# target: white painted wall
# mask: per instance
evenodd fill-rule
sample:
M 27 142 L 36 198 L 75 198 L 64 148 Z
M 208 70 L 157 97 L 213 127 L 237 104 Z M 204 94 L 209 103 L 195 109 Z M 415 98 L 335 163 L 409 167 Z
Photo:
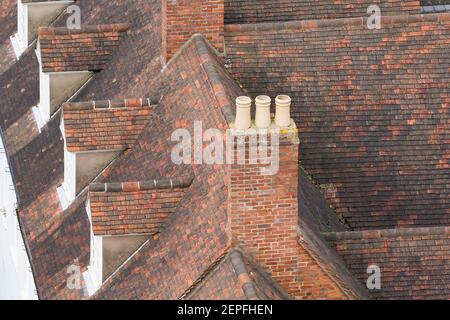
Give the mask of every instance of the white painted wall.
M 84 278 L 87 288 L 89 296 L 91 296 L 102 286 L 103 282 L 103 241 L 102 237 L 95 236 L 93 232 L 92 225 L 92 218 L 90 206 L 90 202 L 89 197 L 86 203 L 86 210 L 88 217 L 90 221 L 91 228 L 90 251 L 90 263 L 87 271 L 83 274 Z
M 76 199 L 77 195 L 95 179 L 107 165 L 111 163 L 121 152 L 120 150 L 95 151 L 74 153 L 68 151 L 64 123 L 64 116 L 61 119 L 60 129 L 64 139 L 64 181 L 63 186 L 68 202 L 70 203 Z
M 88 71 L 60 72 L 56 72 L 44 73 L 40 65 L 40 99 L 39 108 L 41 112 L 43 120 L 47 123 L 55 112 L 58 110 L 62 103 L 66 102 L 74 94 L 91 78 L 93 73 Z
M 37 36 L 38 28 L 41 27 L 47 26 L 60 14 L 64 11 L 66 7 L 75 2 L 71 0 L 61 0 L 27 3 L 23 4 L 21 0 L 17 0 L 17 10 L 18 14 L 17 27 L 18 32 L 13 38 L 15 50 L 17 57 L 20 57 L 21 55 L 34 40 Z
M 29 260 L 24 244 L 16 212 L 17 202 L 16 194 L 3 143 L 0 137 L 0 300 L 10 299 L 19 300 L 37 300 L 38 298 Z
M 49 74 L 40 71 L 40 83 L 39 81 L 40 89 L 40 99 L 39 106 L 38 106 L 41 113 L 41 116 L 44 122 L 47 123 L 51 117 L 50 112 L 51 114 L 50 107 L 50 78 Z
M 25 5 L 23 5 L 21 0 L 18 0 L 17 5 L 18 20 L 18 24 L 17 29 L 18 29 L 17 38 L 20 51 L 23 53 L 28 46 L 29 42 L 28 35 L 28 7 Z
M 76 189 L 76 153 L 72 153 L 67 150 L 67 146 L 64 149 L 64 182 L 63 186 L 67 196 L 69 203 L 76 199 L 77 194 Z

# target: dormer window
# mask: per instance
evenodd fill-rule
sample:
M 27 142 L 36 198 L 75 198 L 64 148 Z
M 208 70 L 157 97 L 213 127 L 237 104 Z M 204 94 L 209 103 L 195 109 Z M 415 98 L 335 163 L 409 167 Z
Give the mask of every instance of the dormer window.
M 152 99 L 144 99 L 137 99 L 106 101 L 96 101 L 64 104 L 61 126 L 65 144 L 64 171 L 64 187 L 70 200 L 73 201 L 77 195 L 81 191 L 107 166 L 122 152 L 132 146 L 140 133 L 150 119 L 152 111 Z
M 39 108 L 43 122 L 47 123 L 53 115 L 58 110 L 60 105 L 66 101 L 76 92 L 92 77 L 92 73 L 88 71 L 72 72 L 56 72 L 44 73 L 41 69 L 40 76 L 40 99 Z
M 128 25 L 122 24 L 115 24 L 111 25 L 87 26 L 80 29 L 56 28 L 39 28 L 38 54 L 40 65 L 40 99 L 39 108 L 44 122 L 48 122 L 51 117 L 63 103 L 69 100 L 92 76 L 94 72 L 101 71 L 106 64 L 111 58 L 115 48 L 119 43 L 121 33 L 128 29 Z
M 18 58 L 37 37 L 39 27 L 47 26 L 64 11 L 66 7 L 75 2 L 71 0 L 42 1 L 28 0 L 18 0 L 17 5 L 18 31 L 14 38 L 13 44 Z
M 91 184 L 86 205 L 86 209 L 91 225 L 91 251 L 89 269 L 84 275 L 90 296 L 98 290 L 105 280 L 117 271 L 123 263 L 133 255 L 144 244 L 160 233 L 170 216 L 175 212 L 181 200 L 192 183 L 192 179 L 184 180 L 156 180 L 139 182 L 96 184 Z

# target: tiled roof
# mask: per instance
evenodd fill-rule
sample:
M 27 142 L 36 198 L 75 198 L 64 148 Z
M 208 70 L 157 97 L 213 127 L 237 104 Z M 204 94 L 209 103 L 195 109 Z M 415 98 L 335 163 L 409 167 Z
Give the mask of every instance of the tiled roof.
M 126 34 L 121 37 L 120 44 L 114 51 L 113 59 L 102 72 L 96 73 L 93 81 L 89 82 L 79 94 L 76 101 L 83 101 L 117 99 L 122 99 L 126 97 L 150 97 L 159 96 L 161 87 L 160 71 L 163 66 L 160 58 L 162 54 L 161 47 L 161 0 L 135 0 L 131 3 L 123 1 L 98 0 L 94 1 L 81 1 L 77 2 L 83 14 L 82 21 L 84 25 L 132 23 Z M 62 27 L 66 25 L 66 15 L 56 25 Z
M 154 234 L 159 233 L 166 223 L 170 215 L 175 213 L 179 203 L 185 194 L 192 181 L 192 180 L 183 181 L 171 180 L 155 180 L 143 182 L 125 183 L 90 184 L 89 201 L 91 210 L 93 231 L 95 235 L 117 235 Z
M 85 209 L 83 195 L 79 196 L 75 205 L 63 212 L 58 197 L 56 189 L 63 181 L 64 144 L 59 126 L 61 117 L 57 113 L 40 134 L 30 109 L 39 103 L 39 65 L 32 46 L 21 58 L 0 76 L 0 86 L 2 93 L 0 104 L 0 122 L 18 193 L 20 223 L 23 229 L 39 296 L 42 299 L 80 299 L 86 296 L 87 292 L 83 290 L 68 290 L 67 285 L 68 268 L 73 265 L 80 266 L 84 271 L 89 261 L 89 222 Z M 153 96 L 160 86 L 152 87 L 149 83 L 156 80 L 160 70 L 158 33 L 159 23 L 158 13 L 160 4 L 160 0 L 144 1 L 138 5 L 130 6 L 129 2 L 103 1 L 85 1 L 78 3 L 83 11 L 83 23 L 123 23 L 122 11 L 126 8 L 129 17 L 134 17 L 136 30 L 130 36 L 122 39 L 125 48 L 121 51 L 119 46 L 112 58 L 120 61 L 109 65 L 108 69 L 96 74 L 77 99 L 84 101 L 107 99 L 119 99 L 129 94 L 133 96 Z M 17 24 L 16 13 L 0 21 L 2 37 L 10 22 L 14 30 Z M 61 21 L 55 24 L 65 26 L 64 15 Z M 5 38 L 9 42 L 10 32 L 5 32 Z M 102 13 L 97 15 L 100 7 Z M 141 78 L 141 83 L 135 82 Z M 129 47 L 135 48 L 130 52 Z
M 84 206 L 84 194 L 65 211 L 62 210 L 56 190 L 63 182 L 63 143 L 59 123 L 59 117 L 55 117 L 43 130 L 41 134 L 35 137 L 25 146 L 13 154 L 9 154 L 11 163 L 11 170 L 14 174 L 18 196 L 19 211 L 18 215 L 29 252 L 38 294 L 41 299 L 79 299 L 84 297 L 84 290 L 68 290 L 67 285 L 67 276 L 68 268 L 74 264 L 84 270 L 89 262 L 89 222 Z M 29 130 L 26 126 L 21 130 Z M 7 134 L 14 134 L 14 132 L 7 132 Z M 6 134 L 6 140 L 10 138 Z
M 225 23 L 229 24 L 240 23 L 255 23 L 274 22 L 294 20 L 328 19 L 358 17 L 368 16 L 367 11 L 369 6 L 374 5 L 379 5 L 382 15 L 405 14 L 418 14 L 420 11 L 420 5 L 419 0 L 381 0 L 377 1 L 369 0 L 342 1 L 336 0 L 317 0 L 313 1 L 305 0 L 280 0 L 276 1 L 270 0 L 225 0 Z
M 305 272 L 309 272 L 309 278 L 306 273 L 303 282 L 320 279 L 320 275 L 325 274 L 349 299 L 368 299 L 369 296 L 365 289 L 355 280 L 342 259 L 332 247 L 323 238 L 320 231 L 329 230 L 337 230 L 344 231 L 348 229 L 338 221 L 334 212 L 327 207 L 323 197 L 314 185 L 308 178 L 306 172 L 300 167 L 299 174 L 299 190 L 298 194 L 299 216 L 298 240 L 301 247 L 302 257 L 303 263 L 307 263 L 309 268 Z
M 224 167 L 197 166 L 192 168 L 197 174 L 190 191 L 180 203 L 177 213 L 170 217 L 166 226 L 172 232 L 161 232 L 160 239 L 148 243 L 101 288 L 94 298 L 98 299 L 171 298 L 189 298 L 192 290 L 192 299 L 207 294 L 219 297 L 241 297 L 242 291 L 231 292 L 235 285 L 226 275 L 231 273 L 230 264 L 226 263 L 204 285 L 205 289 L 196 289 L 211 267 L 218 264 L 229 245 L 229 241 L 224 224 L 227 219 L 226 205 L 227 197 L 224 189 Z M 106 181 L 122 180 L 145 176 L 146 172 L 138 171 L 133 167 L 142 160 L 147 168 L 152 167 L 166 176 L 177 173 L 182 168 L 175 168 L 170 163 L 170 152 L 167 152 L 165 135 L 170 135 L 172 128 L 169 124 L 181 126 L 191 130 L 194 121 L 198 120 L 197 108 L 210 108 L 208 113 L 201 113 L 205 127 L 216 125 L 224 126 L 226 118 L 231 118 L 231 103 L 239 93 L 239 89 L 222 68 L 203 37 L 195 36 L 171 62 L 164 71 L 165 80 L 172 90 L 161 102 L 160 110 L 166 112 L 156 115 L 130 153 L 119 159 L 115 165 L 105 172 Z M 341 274 L 336 276 L 349 298 L 366 297 L 357 284 L 345 277 L 345 266 L 341 265 Z M 161 274 L 159 270 L 169 263 L 173 268 L 181 271 L 177 273 L 167 269 Z M 256 292 L 261 296 L 270 296 L 270 288 L 262 293 L 255 289 L 248 292 Z M 324 274 L 323 263 L 314 273 L 320 276 Z M 201 98 L 203 102 L 193 104 L 186 102 L 186 98 L 197 100 Z M 168 131 L 153 135 L 154 130 L 164 127 Z M 170 252 L 163 256 L 160 255 L 161 245 Z M 175 110 L 182 115 L 183 123 L 178 120 L 181 115 L 174 115 L 170 110 Z M 153 137 L 153 147 L 147 143 L 147 136 Z M 313 276 L 305 271 L 304 276 L 310 282 Z M 170 293 L 163 289 L 171 283 Z M 203 78 L 201 70 L 206 70 L 207 78 Z M 316 260 L 311 260 L 308 265 L 317 265 Z M 304 252 L 303 257 L 310 257 L 310 252 Z M 203 203 L 207 199 L 207 203 L 199 207 L 199 202 Z M 180 242 L 180 239 L 190 239 L 186 242 Z M 217 292 L 223 288 L 222 296 Z M 158 282 L 159 287 L 151 286 Z M 226 276 L 219 279 L 218 274 Z M 214 124 L 210 121 L 221 121 Z M 199 87 L 203 90 L 192 89 Z M 312 194 L 306 190 L 305 194 Z
M 10 42 L 11 41 L 6 41 L 2 44 L 0 44 L 0 74 L 1 74 L 10 68 L 16 61 L 16 57 L 12 46 Z
M 2 27 L 0 31 L 0 75 L 4 72 L 16 62 L 16 57 L 10 40 L 10 36 L 15 32 L 17 23 L 16 14 L 17 9 L 16 1 L 12 0 L 3 0 L 0 4 L 0 22 Z
M 422 6 L 421 9 L 421 13 L 433 13 L 446 12 L 450 12 L 450 4 L 445 4 L 447 5 L 432 5 Z
M 448 51 L 447 43 L 440 38 L 448 26 L 441 17 L 432 15 L 419 22 L 417 17 L 401 18 L 410 22 L 398 28 L 376 31 L 376 45 L 355 25 L 363 20 L 294 23 L 283 25 L 288 29 L 309 25 L 314 29 L 301 31 L 305 37 L 300 40 L 295 32 L 279 30 L 286 38 L 298 39 L 302 71 L 295 68 L 297 61 L 288 59 L 292 74 L 276 73 L 286 65 L 279 61 L 247 60 L 249 66 L 266 66 L 253 80 L 259 88 L 242 83 L 252 95 L 260 90 L 295 92 L 301 86 L 293 104 L 306 109 L 297 112 L 297 123 L 313 123 L 301 132 L 301 156 L 316 182 L 335 204 L 341 199 L 363 199 L 372 210 L 380 203 L 388 225 L 426 222 L 432 224 L 441 223 L 449 204 L 440 198 L 448 181 L 448 169 L 445 165 L 445 134 L 439 131 L 439 118 L 447 121 L 448 101 L 438 107 L 448 90 L 447 64 L 439 55 Z M 116 181 L 141 181 L 196 176 L 193 184 L 175 212 L 167 218 L 159 239 L 147 243 L 110 279 L 95 297 L 101 299 L 204 298 L 287 298 L 272 280 L 241 251 L 231 250 L 227 230 L 227 169 L 223 166 L 175 166 L 170 159 L 170 134 L 181 127 L 191 130 L 194 121 L 202 120 L 205 127 L 227 129 L 227 120 L 233 118 L 232 105 L 235 97 L 244 93 L 221 67 L 224 63 L 200 36 L 194 37 L 161 73 L 161 0 L 114 1 L 100 0 L 76 2 L 82 8 L 84 24 L 134 22 L 132 26 L 115 49 L 107 68 L 96 74 L 77 96 L 76 101 L 119 99 L 125 96 L 143 97 L 163 95 L 160 106 L 156 108 L 133 148 L 121 156 L 97 181 L 101 184 Z M 39 102 L 38 64 L 33 50 L 28 50 L 21 59 L 0 75 L 0 118 L 19 198 L 19 216 L 30 256 L 39 296 L 43 299 L 86 299 L 86 290 L 68 290 L 67 285 L 67 268 L 74 264 L 85 270 L 89 260 L 89 223 L 85 209 L 86 194 L 81 194 L 68 210 L 62 211 L 56 191 L 63 181 L 63 140 L 59 128 L 61 113 L 57 113 L 40 134 L 30 109 Z M 352 271 L 364 283 L 365 270 L 358 263 L 371 255 L 373 247 L 363 234 L 346 232 L 315 189 L 306 183 L 306 174 L 301 174 L 299 195 L 300 215 L 300 244 L 311 258 L 309 272 L 314 273 L 316 264 L 350 297 L 366 298 L 365 293 L 352 278 Z M 448 283 L 448 255 L 441 254 L 442 247 L 447 251 L 448 229 L 431 228 L 413 236 L 414 230 L 390 236 L 394 231 L 380 232 L 380 238 L 393 254 L 380 255 L 381 260 L 396 273 L 399 284 L 390 285 L 375 297 L 448 297 L 449 293 L 437 284 L 438 291 L 432 288 L 437 282 Z M 346 34 L 351 34 L 356 47 L 369 44 L 366 54 L 369 61 L 378 61 L 382 46 L 392 50 L 403 49 L 418 63 L 406 64 L 406 56 L 400 56 L 398 63 L 422 75 L 406 72 L 389 74 L 382 86 L 398 80 L 401 87 L 428 86 L 428 95 L 418 100 L 425 105 L 404 103 L 384 108 L 372 107 L 370 96 L 358 95 L 365 104 L 353 105 L 349 98 L 337 106 L 332 103 L 340 89 L 338 82 L 354 80 L 354 68 L 332 65 L 348 53 L 358 58 L 358 51 L 329 39 L 335 37 L 346 43 Z M 330 120 L 334 117 L 351 124 L 355 116 L 355 126 L 342 122 L 351 131 L 364 123 L 381 114 L 395 117 L 412 113 L 414 117 L 407 124 L 415 122 L 409 135 L 392 135 L 403 141 L 413 141 L 421 150 L 429 136 L 437 141 L 422 152 L 400 149 L 395 155 L 383 154 L 385 165 L 359 167 L 354 160 L 357 144 L 368 143 L 369 147 L 384 140 L 377 138 L 373 141 L 340 133 Z M 367 213 L 362 224 L 350 219 L 351 227 L 372 228 L 374 219 Z M 328 237 L 342 255 L 344 262 L 323 238 L 320 231 L 341 231 Z M 262 29 L 275 51 L 271 24 L 251 28 Z M 360 161 L 373 160 L 378 152 L 370 149 Z M 393 202 L 396 198 L 411 204 L 404 211 Z M 410 101 L 413 91 L 403 95 L 396 93 L 398 101 Z M 425 204 L 434 211 L 425 219 L 414 219 L 425 212 Z M 290 84 L 282 87 L 270 80 L 279 76 Z M 437 133 L 419 137 L 431 123 Z M 6 29 L 14 22 L 0 16 L 0 25 Z M 289 41 L 281 37 L 280 51 L 289 48 Z M 412 266 L 404 274 L 395 264 Z M 397 57 L 386 54 L 387 66 L 398 65 L 388 62 Z M 228 38 L 226 47 L 233 47 L 237 39 Z M 337 206 L 338 213 L 348 217 L 342 207 Z M 432 265 L 445 265 L 440 273 Z M 322 44 L 312 41 L 312 37 L 321 37 Z M 387 135 L 398 132 L 395 128 L 388 128 Z M 55 25 L 66 25 L 63 16 Z M 345 90 L 352 90 L 351 82 L 346 82 Z M 357 73 L 362 84 L 367 76 Z M 323 89 L 327 81 L 334 82 L 328 89 Z M 440 195 L 422 194 L 425 189 Z M 413 282 L 414 275 L 419 275 L 420 283 Z M 391 33 L 396 37 L 391 42 L 387 35 Z M 247 38 L 252 49 L 265 47 L 257 47 Z M 365 65 L 355 70 L 371 70 Z M 119 186 L 110 184 L 109 192 Z M 438 164 L 429 166 L 430 158 Z M 364 194 L 356 194 L 357 189 L 364 190 Z M 245 42 L 246 33 L 238 40 Z M 327 127 L 336 128 L 331 134 Z M 413 247 L 415 253 L 407 256 Z M 358 239 L 350 243 L 355 234 Z M 357 118 L 360 109 L 365 111 Z
M 184 128 L 192 132 L 194 121 L 202 121 L 204 128 L 216 128 L 224 130 L 228 127 L 223 112 L 242 91 L 222 68 L 219 59 L 203 37 L 195 35 L 171 61 L 163 71 L 163 80 L 166 87 L 170 89 L 163 98 L 157 110 L 135 146 L 104 174 L 103 181 L 127 181 L 152 180 L 157 173 L 161 177 L 195 177 L 189 192 L 180 202 L 177 212 L 169 218 L 166 229 L 161 232 L 159 239 L 148 243 L 108 280 L 94 298 L 99 299 L 178 299 L 229 249 L 229 238 L 226 231 L 227 219 L 227 195 L 226 182 L 227 170 L 226 166 L 192 165 L 177 166 L 172 163 L 170 136 L 175 129 Z
M 2 0 L 0 6 L 0 22 L 2 27 L 0 31 L 0 46 L 8 42 L 11 35 L 12 36 L 17 29 L 17 0 Z
M 110 61 L 116 47 L 118 46 L 121 34 L 129 28 L 129 24 L 111 24 L 105 25 L 86 26 L 80 29 L 56 28 L 39 28 L 39 40 L 43 72 L 90 71 L 95 71 L 102 70 L 105 64 Z
M 376 231 L 332 233 L 326 234 L 326 238 L 333 243 L 339 253 L 343 257 L 351 271 L 357 276 L 362 283 L 366 282 L 368 278 L 367 270 L 369 266 L 377 265 L 381 270 L 381 290 L 371 290 L 371 295 L 379 299 L 448 299 L 450 292 L 450 227 L 434 227 L 432 228 L 398 229 Z
M 14 177 L 18 200 L 18 216 L 28 251 L 38 294 L 41 299 L 81 299 L 85 294 L 83 290 L 68 290 L 67 285 L 67 271 L 70 266 L 75 265 L 85 269 L 89 261 L 89 223 L 84 207 L 78 201 L 66 211 L 62 211 L 56 190 L 63 182 L 63 142 L 59 126 L 60 117 L 55 116 L 40 134 L 30 109 L 39 103 L 39 65 L 32 46 L 23 56 L 0 76 L 0 86 L 2 93 L 0 104 L 0 121 L 7 153 L 11 164 L 11 171 Z M 0 20 L 1 33 L 9 43 L 10 30 L 15 30 L 18 21 L 15 13 Z M 7 28 L 11 24 L 11 29 Z
M 298 185 L 299 187 L 298 194 L 299 217 L 301 222 L 307 219 L 314 222 L 319 231 L 323 232 L 328 231 L 345 231 L 349 229 L 343 222 L 339 220 L 336 214 L 326 201 L 323 195 L 324 191 L 320 189 L 304 169 L 300 167 L 299 174 L 299 178 Z
M 64 125 L 66 142 L 68 151 L 73 152 L 100 150 L 110 150 L 125 149 L 131 147 L 134 142 L 151 117 L 152 110 L 156 102 L 148 98 L 143 99 L 137 99 L 98 101 L 75 103 L 67 103 L 63 105 Z
M 7 71 L 0 75 L 0 87 L 3 93 L 1 101 L 0 116 L 0 124 L 3 130 L 5 131 L 22 117 L 33 106 L 37 105 L 39 101 L 39 65 L 35 53 L 31 50 L 23 55 L 20 60 L 15 63 Z
M 445 5 L 449 3 L 449 0 L 420 0 L 420 2 L 421 6 L 425 6 L 440 5 Z
M 448 180 L 450 176 L 447 127 L 449 119 L 449 32 L 450 14 L 383 17 L 381 30 L 368 30 L 364 18 L 228 26 L 226 34 L 227 52 L 231 62 L 231 71 L 250 95 L 290 93 L 293 99 L 293 115 L 299 128 L 300 148 L 300 159 L 303 165 L 319 184 L 329 189 L 329 199 L 339 215 L 343 216 L 354 229 L 372 229 L 417 226 L 450 225 Z
M 242 251 L 238 249 L 233 249 L 223 257 L 220 258 L 218 264 L 205 275 L 203 279 L 182 298 L 189 300 L 232 300 L 236 299 L 245 300 L 285 300 L 290 299 L 289 295 L 278 285 L 253 261 Z

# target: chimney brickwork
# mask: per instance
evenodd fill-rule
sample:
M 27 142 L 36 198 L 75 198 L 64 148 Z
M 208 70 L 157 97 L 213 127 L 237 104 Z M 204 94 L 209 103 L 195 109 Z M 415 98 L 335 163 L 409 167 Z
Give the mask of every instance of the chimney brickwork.
M 239 145 L 235 148 L 235 159 L 238 159 L 238 152 L 242 152 L 245 147 L 245 164 L 236 163 L 231 165 L 229 194 L 230 204 L 230 225 L 233 244 L 242 246 L 246 250 L 271 273 L 272 277 L 290 294 L 295 291 L 296 281 L 295 276 L 298 272 L 300 264 L 298 250 L 298 207 L 297 203 L 298 155 L 298 143 L 296 137 L 290 140 L 286 137 L 280 137 L 279 154 L 279 172 L 274 175 L 263 175 L 261 169 L 267 167 L 264 156 L 256 155 L 256 159 L 249 153 L 250 144 L 247 140 L 245 144 Z M 256 160 L 259 164 L 252 164 Z
M 187 40 L 194 34 L 199 33 L 205 36 L 219 52 L 223 52 L 224 48 L 224 0 L 162 0 L 162 48 L 165 61 L 168 61 Z
M 297 299 L 346 299 L 346 297 L 337 285 L 329 277 L 309 253 L 299 242 L 298 187 L 298 177 L 299 171 L 298 156 L 299 148 L 296 126 L 287 129 L 288 134 L 280 133 L 279 138 L 279 171 L 273 175 L 264 175 L 260 169 L 267 167 L 267 156 L 249 152 L 250 146 L 248 136 L 245 144 L 234 146 L 233 158 L 238 160 L 238 154 L 243 154 L 245 149 L 245 164 L 241 162 L 230 165 L 229 190 L 229 222 L 232 241 L 233 246 L 239 246 L 252 255 L 281 286 L 293 297 Z

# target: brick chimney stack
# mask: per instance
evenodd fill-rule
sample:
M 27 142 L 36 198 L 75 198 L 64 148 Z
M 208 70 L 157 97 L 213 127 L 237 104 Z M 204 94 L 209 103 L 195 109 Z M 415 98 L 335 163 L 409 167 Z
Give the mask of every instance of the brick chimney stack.
M 299 285 L 298 276 L 300 269 L 300 256 L 298 240 L 298 202 L 297 198 L 298 174 L 298 140 L 297 131 L 294 123 L 282 133 L 278 134 L 279 142 L 279 171 L 273 175 L 265 175 L 261 169 L 266 168 L 268 160 L 271 156 L 271 152 L 267 155 L 261 152 L 256 155 L 249 151 L 255 140 L 256 130 L 245 131 L 246 144 L 237 144 L 234 148 L 234 159 L 238 159 L 240 153 L 242 162 L 231 164 L 229 188 L 229 220 L 233 245 L 242 247 L 255 258 L 287 292 L 294 296 L 299 296 Z M 277 152 L 269 134 L 268 142 L 273 152 Z M 242 161 L 242 157 L 245 153 L 245 165 Z M 263 146 L 258 141 L 258 147 Z
M 224 48 L 224 0 L 162 0 L 162 42 L 163 55 L 166 62 L 170 59 L 183 44 L 194 34 L 199 33 L 204 35 L 212 44 L 217 49 L 222 53 Z

